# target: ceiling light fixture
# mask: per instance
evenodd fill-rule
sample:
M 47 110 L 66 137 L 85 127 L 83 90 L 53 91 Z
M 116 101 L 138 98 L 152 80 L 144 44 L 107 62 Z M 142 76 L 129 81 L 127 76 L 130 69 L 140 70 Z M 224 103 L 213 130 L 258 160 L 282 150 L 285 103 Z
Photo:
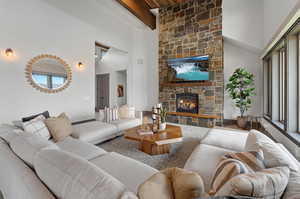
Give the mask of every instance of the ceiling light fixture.
M 6 56 L 10 57 L 13 56 L 14 53 L 12 49 L 10 48 L 8 48 L 8 50 L 7 48 L 5 52 Z

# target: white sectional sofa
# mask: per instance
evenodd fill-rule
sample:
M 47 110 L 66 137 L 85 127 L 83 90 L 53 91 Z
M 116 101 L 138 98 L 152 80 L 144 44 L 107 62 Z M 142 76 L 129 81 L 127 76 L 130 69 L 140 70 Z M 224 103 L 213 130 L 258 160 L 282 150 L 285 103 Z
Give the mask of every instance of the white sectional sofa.
M 103 119 L 102 119 L 95 121 L 80 124 L 74 125 L 73 126 L 73 131 L 72 136 L 82 141 L 88 142 L 93 144 L 97 144 L 115 137 L 122 135 L 124 130 L 135 127 L 142 124 L 142 119 L 143 115 L 141 111 L 135 111 L 135 118 L 125 119 L 121 119 L 109 122 L 109 123 L 104 122 Z
M 88 164 L 98 168 L 102 171 L 106 172 L 110 178 L 124 185 L 130 192 L 137 193 L 139 185 L 158 171 L 155 169 L 142 163 L 114 152 L 109 153 L 102 149 L 90 143 L 71 137 L 68 137 L 62 141 L 54 144 L 62 151 L 66 152 L 82 159 Z M 1 167 L 0 172 L 0 190 L 3 194 L 5 199 L 54 199 L 55 197 L 48 189 L 48 188 L 40 179 L 34 169 L 32 169 L 17 155 L 13 151 L 9 143 L 14 139 L 14 128 L 0 128 L 0 163 Z M 201 176 L 204 182 L 206 192 L 209 192 L 210 183 L 216 167 L 221 157 L 229 152 L 236 152 L 245 151 L 246 141 L 249 133 L 241 131 L 218 129 L 211 129 L 208 133 L 201 141 L 199 145 L 194 150 L 187 161 L 184 167 L 185 169 L 196 172 Z M 286 155 L 292 157 L 288 159 L 300 170 L 300 164 L 282 145 L 278 144 L 283 150 Z M 55 163 L 55 156 L 51 156 L 50 160 Z M 99 197 L 99 199 L 111 199 L 111 197 Z M 61 167 L 66 167 L 66 165 L 61 165 Z M 32 153 L 29 149 L 24 149 L 27 150 Z M 58 166 L 61 163 L 57 162 Z
M 0 127 L 0 187 L 0 191 L 2 192 L 5 199 L 52 199 L 56 198 L 48 189 L 46 185 L 42 182 L 33 169 L 28 166 L 12 149 L 9 143 L 15 139 L 15 133 L 13 127 Z M 64 151 L 81 158 L 100 169 L 104 171 L 113 179 L 124 185 L 128 190 L 134 193 L 137 193 L 138 186 L 151 176 L 157 172 L 157 170 L 140 162 L 113 152 L 109 153 L 104 150 L 89 143 L 70 137 L 68 137 L 60 142 L 56 143 L 59 150 Z M 32 151 L 29 146 L 23 154 L 27 152 L 32 153 Z

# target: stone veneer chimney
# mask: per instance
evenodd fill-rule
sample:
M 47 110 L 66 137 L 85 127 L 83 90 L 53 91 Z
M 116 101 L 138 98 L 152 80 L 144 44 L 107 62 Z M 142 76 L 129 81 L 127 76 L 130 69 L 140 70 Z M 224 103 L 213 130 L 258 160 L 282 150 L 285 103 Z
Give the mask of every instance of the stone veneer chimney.
M 222 25 L 222 0 L 189 0 L 174 6 L 166 7 L 159 10 L 159 73 L 159 99 L 170 112 L 176 112 L 176 94 L 183 93 L 193 93 L 198 94 L 199 104 L 198 102 L 199 114 L 217 115 L 223 118 L 224 90 L 223 67 L 223 48 Z M 202 56 L 209 55 L 209 71 L 213 73 L 213 78 L 210 82 L 173 84 L 168 82 L 168 76 L 169 68 L 167 64 L 167 59 L 197 56 Z M 209 119 L 174 115 L 168 115 L 168 121 L 183 124 L 202 126 L 209 126 Z

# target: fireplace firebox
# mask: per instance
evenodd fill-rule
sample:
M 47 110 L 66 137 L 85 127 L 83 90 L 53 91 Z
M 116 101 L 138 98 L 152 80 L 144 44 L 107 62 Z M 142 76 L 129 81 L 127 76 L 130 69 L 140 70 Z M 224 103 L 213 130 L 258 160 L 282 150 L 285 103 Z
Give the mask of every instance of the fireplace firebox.
M 176 94 L 176 112 L 192 113 L 197 114 L 198 114 L 199 109 L 198 108 L 198 94 L 190 93 L 179 93 L 181 94 Z

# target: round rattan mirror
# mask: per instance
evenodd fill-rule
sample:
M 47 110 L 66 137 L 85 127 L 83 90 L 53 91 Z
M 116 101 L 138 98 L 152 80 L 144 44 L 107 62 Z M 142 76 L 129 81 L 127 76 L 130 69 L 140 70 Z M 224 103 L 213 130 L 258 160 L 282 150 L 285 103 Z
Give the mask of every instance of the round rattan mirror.
M 72 78 L 72 73 L 71 69 L 67 63 L 59 57 L 52 55 L 45 54 L 41 55 L 35 57 L 29 61 L 26 67 L 26 76 L 27 80 L 33 87 L 42 92 L 49 93 L 56 93 L 61 91 L 65 89 L 70 85 Z

